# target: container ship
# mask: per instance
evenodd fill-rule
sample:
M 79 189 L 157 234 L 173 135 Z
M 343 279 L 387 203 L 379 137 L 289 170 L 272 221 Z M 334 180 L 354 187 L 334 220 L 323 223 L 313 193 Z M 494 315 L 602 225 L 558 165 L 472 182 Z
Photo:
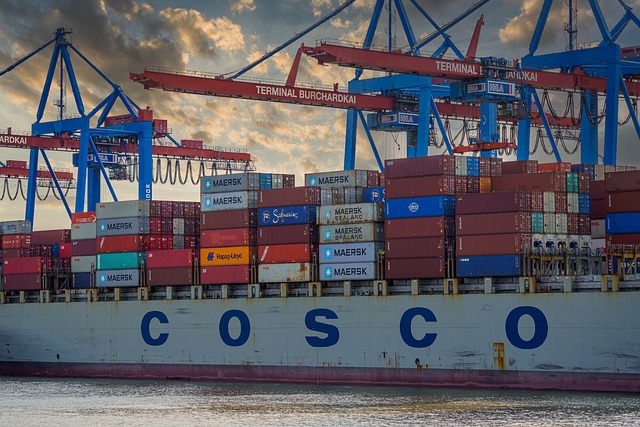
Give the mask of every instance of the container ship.
M 386 161 L 384 174 L 369 169 L 307 173 L 303 185 L 295 186 L 295 176 L 255 172 L 201 177 L 201 201 L 128 201 L 97 204 L 95 212 L 73 214 L 69 229 L 32 231 L 29 221 L 2 222 L 2 290 L 0 294 L 0 375 L 200 380 L 326 384 L 640 392 L 640 279 L 637 247 L 640 243 L 640 172 L 630 167 L 524 161 L 444 155 Z

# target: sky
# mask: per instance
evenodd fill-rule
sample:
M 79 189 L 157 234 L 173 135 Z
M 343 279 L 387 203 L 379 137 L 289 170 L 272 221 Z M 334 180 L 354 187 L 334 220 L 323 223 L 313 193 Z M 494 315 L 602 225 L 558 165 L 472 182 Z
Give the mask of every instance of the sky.
M 302 184 L 305 173 L 342 169 L 343 162 L 346 111 L 334 109 L 212 97 L 148 90 L 129 79 L 129 72 L 140 72 L 147 66 L 200 71 L 222 75 L 238 70 L 311 25 L 340 5 L 341 0 L 217 0 L 213 1 L 125 0 L 0 0 L 0 71 L 51 39 L 57 27 L 72 28 L 72 44 L 140 106 L 153 108 L 155 118 L 167 119 L 175 139 L 201 139 L 208 145 L 246 149 L 251 153 L 258 172 L 295 173 L 298 185 Z M 483 13 L 485 20 L 477 55 L 516 59 L 525 56 L 543 0 L 492 0 L 447 32 L 464 53 L 477 19 Z M 50 47 L 0 78 L 0 130 L 29 131 L 33 123 L 52 51 Z M 245 75 L 249 77 L 285 82 L 299 44 L 312 45 L 325 38 L 362 42 L 370 22 L 375 0 L 358 0 L 343 12 Z M 302 56 L 297 82 L 321 87 L 337 83 L 345 89 L 355 70 L 334 66 L 319 66 L 315 60 Z M 86 109 L 91 110 L 113 90 L 73 53 L 72 58 Z M 566 47 L 565 34 L 562 30 L 568 15 L 564 1 L 555 0 L 538 53 L 562 52 Z M 418 4 L 441 26 L 473 5 L 473 0 L 418 0 Z M 35 229 L 67 228 L 70 223 L 60 202 L 50 198 L 36 204 Z M 384 13 L 376 32 L 374 44 L 386 46 L 391 32 L 395 48 L 408 46 L 399 19 L 392 13 L 390 32 L 388 14 Z M 587 1 L 578 0 L 578 43 L 583 44 L 599 41 L 600 37 Z M 404 134 L 374 133 L 375 144 L 385 158 L 403 157 Z M 154 185 L 154 199 L 198 200 L 198 186 Z M 619 159 L 635 163 L 638 139 L 630 125 L 620 128 Z M 356 169 L 375 169 L 376 164 L 363 132 L 359 128 Z M 417 38 L 430 34 L 435 28 L 406 0 L 406 9 Z M 0 219 L 19 219 L 24 217 L 25 201 L 10 202 L 6 199 L 0 202 Z M 617 0 L 601 0 L 600 4 L 610 29 L 625 12 Z M 114 183 L 119 200 L 134 199 L 137 195 L 137 184 Z M 640 44 L 640 30 L 630 24 L 618 42 L 623 46 Z M 0 148 L 0 160 L 27 160 L 27 150 Z M 49 155 L 55 167 L 71 168 L 71 153 L 53 153 Z M 58 89 L 54 82 L 43 120 L 53 120 L 58 112 L 53 104 Z M 69 89 L 65 99 L 69 116 L 77 113 L 72 95 Z M 442 40 L 438 39 L 423 49 L 423 55 L 436 49 Z M 638 14 L 640 0 L 628 0 L 627 4 Z M 539 161 L 554 161 L 538 151 Z M 117 104 L 113 114 L 124 114 L 123 108 Z M 579 158 L 564 155 L 563 160 L 577 162 Z M 103 185 L 103 201 L 111 198 Z M 564 104 L 564 96 L 556 95 L 559 104 Z M 15 181 L 10 181 L 10 192 L 15 191 Z M 364 78 L 381 74 L 365 72 Z

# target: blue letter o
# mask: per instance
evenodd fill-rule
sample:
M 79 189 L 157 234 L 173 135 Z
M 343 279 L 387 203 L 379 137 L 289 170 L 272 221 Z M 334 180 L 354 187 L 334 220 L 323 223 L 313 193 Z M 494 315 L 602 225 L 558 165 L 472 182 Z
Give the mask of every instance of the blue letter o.
M 250 322 L 248 316 L 243 311 L 237 310 L 229 310 L 222 315 L 219 325 L 219 331 L 222 340 L 226 345 L 236 347 L 241 346 L 248 341 L 250 334 Z M 232 338 L 229 333 L 229 321 L 235 317 L 240 321 L 240 335 L 235 339 Z
M 505 329 L 508 340 L 514 346 L 521 349 L 534 349 L 540 347 L 546 339 L 548 334 L 548 322 L 543 312 L 538 308 L 530 306 L 521 306 L 512 310 L 506 318 Z M 528 315 L 534 320 L 534 336 L 528 341 L 523 340 L 519 333 L 518 326 L 521 316 Z

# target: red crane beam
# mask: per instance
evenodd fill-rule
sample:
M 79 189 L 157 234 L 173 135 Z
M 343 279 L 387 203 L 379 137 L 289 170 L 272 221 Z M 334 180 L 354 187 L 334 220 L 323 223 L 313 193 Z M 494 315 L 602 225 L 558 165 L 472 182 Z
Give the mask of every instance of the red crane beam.
M 321 64 L 334 64 L 347 67 L 368 69 L 380 71 L 458 79 L 482 78 L 482 68 L 481 64 L 473 62 L 406 55 L 402 53 L 367 50 L 355 47 L 333 44 L 322 42 L 317 47 L 305 47 L 305 53 L 314 58 Z M 525 83 L 531 87 L 538 88 L 568 90 L 579 90 L 586 89 L 602 93 L 606 93 L 606 78 L 590 77 L 579 74 L 532 70 L 524 70 L 520 73 L 511 72 L 507 77 L 511 80 Z M 632 96 L 640 96 L 640 82 L 626 81 L 627 89 Z

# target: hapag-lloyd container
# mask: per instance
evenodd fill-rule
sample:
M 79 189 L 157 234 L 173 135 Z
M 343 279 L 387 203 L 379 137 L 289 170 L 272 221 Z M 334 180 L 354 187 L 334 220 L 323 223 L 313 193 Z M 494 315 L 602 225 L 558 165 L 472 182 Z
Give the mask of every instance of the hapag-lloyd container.
M 453 248 L 454 242 L 453 237 L 430 237 L 399 239 L 387 239 L 385 242 L 385 259 L 421 258 L 440 257 L 445 256 L 449 247 Z
M 473 215 L 456 215 L 456 234 L 461 235 L 501 234 L 516 233 L 528 233 L 532 231 L 532 214 L 529 212 L 508 212 L 504 213 L 481 214 Z
M 132 252 L 141 252 L 149 250 L 149 235 L 143 235 L 131 234 L 133 235 L 111 236 L 100 236 L 93 240 L 90 240 L 93 244 L 94 253 L 109 253 Z M 74 249 L 77 242 L 73 241 Z M 77 255 L 81 255 L 79 252 Z
M 348 243 L 326 244 L 321 245 L 318 253 L 319 257 L 320 264 L 329 263 L 358 263 L 377 262 L 379 255 L 379 251 L 384 248 L 384 243 L 380 242 L 361 242 L 357 243 Z
M 376 263 L 372 262 L 356 262 L 352 263 L 322 264 L 319 272 L 321 281 L 330 281 L 351 280 L 355 281 L 360 280 L 372 280 L 376 279 Z
M 319 210 L 318 223 L 322 225 L 371 222 L 384 220 L 384 205 L 381 203 L 358 203 L 354 204 L 320 206 Z
M 457 257 L 456 268 L 456 275 L 459 277 L 517 277 L 524 275 L 523 255 L 479 255 L 477 256 Z
M 310 224 L 301 224 L 297 225 L 288 225 L 276 227 L 260 227 L 257 231 L 257 245 L 266 245 L 271 244 L 275 245 L 282 244 L 313 243 L 318 243 L 318 226 Z
M 455 215 L 455 196 L 429 196 L 427 197 L 406 198 L 398 199 L 388 199 L 385 203 L 385 218 L 390 219 L 425 217 L 450 216 Z
M 487 255 L 519 254 L 524 253 L 526 248 L 531 248 L 532 244 L 532 239 L 531 234 L 503 234 L 499 235 L 487 235 L 465 236 L 456 236 L 456 256 Z
M 404 238 L 423 237 L 453 236 L 455 231 L 455 217 L 448 217 L 441 216 L 437 217 L 428 217 L 385 220 L 385 238 L 390 239 Z
M 337 187 L 352 186 L 367 187 L 369 170 L 343 170 L 341 171 L 334 171 L 315 173 L 305 174 L 305 186 L 331 187 Z
M 401 159 L 385 160 L 385 178 L 400 178 L 434 175 L 455 175 L 456 168 L 455 161 L 455 156 L 445 155 L 439 156 L 427 156 Z
M 446 276 L 447 272 L 445 264 L 445 258 L 441 257 L 432 257 L 428 258 L 396 259 L 387 259 L 385 263 L 385 279 L 423 279 L 442 278 Z
M 130 217 L 128 218 L 98 219 L 96 232 L 97 236 L 112 236 L 138 234 L 149 234 L 150 230 L 149 217 Z
M 151 200 L 129 200 L 131 201 L 107 202 L 100 203 L 96 205 L 96 220 L 135 217 L 150 217 L 150 210 Z
M 250 279 L 250 266 L 246 265 L 239 265 L 237 266 L 213 266 L 201 267 L 200 272 L 200 284 L 230 284 L 249 283 Z
M 71 224 L 71 239 L 76 240 L 95 239 L 97 235 L 97 222 L 87 223 Z
M 191 267 L 193 264 L 194 252 L 190 249 L 178 249 L 174 250 L 170 250 L 148 251 L 146 257 L 146 267 L 149 269 L 161 269 L 170 268 Z
M 202 248 L 200 249 L 200 266 L 244 265 L 249 265 L 255 255 L 255 247 L 247 246 L 238 246 L 234 247 Z
M 259 282 L 264 283 L 291 282 L 306 282 L 315 280 L 315 276 L 312 271 L 313 265 L 310 263 L 285 263 L 283 264 L 262 264 L 258 266 L 258 276 Z
M 634 212 L 632 213 L 612 213 L 606 215 L 606 234 L 617 234 L 640 233 L 640 212 Z
M 532 202 L 530 193 L 526 191 L 506 191 L 500 192 L 469 194 L 464 194 L 456 196 L 456 214 L 460 215 L 471 214 L 491 213 L 514 212 L 526 212 L 531 211 Z
M 258 213 L 257 209 L 240 209 L 242 210 L 220 211 L 202 212 L 201 217 L 201 230 L 220 229 L 227 229 L 251 227 L 256 227 L 258 220 Z
M 212 193 L 235 192 L 257 190 L 260 188 L 260 174 L 256 173 L 243 173 L 239 174 L 232 174 L 216 176 L 204 176 L 201 180 L 201 194 Z
M 241 191 L 239 192 L 229 192 L 221 193 L 203 194 L 201 197 L 201 209 L 203 212 L 212 211 L 221 211 L 245 209 L 253 209 L 258 207 L 258 191 Z
M 3 267 L 2 271 L 4 275 L 23 274 L 39 273 L 42 272 L 42 257 L 24 257 L 22 258 L 5 258 L 2 262 Z
M 213 230 L 205 230 L 201 231 L 200 240 L 200 247 L 224 247 L 239 246 L 256 245 L 256 229 L 246 227 L 244 228 L 223 229 Z
M 258 263 L 292 263 L 311 262 L 317 259 L 317 246 L 313 244 L 288 244 L 284 245 L 267 245 L 258 247 Z
M 450 175 L 436 175 L 432 176 L 427 176 L 403 178 L 398 178 L 386 179 L 385 190 L 386 197 L 390 199 L 397 198 L 423 197 L 428 196 L 451 195 L 455 195 L 456 185 L 455 177 Z
M 258 225 L 262 227 L 265 226 L 291 225 L 300 224 L 314 224 L 316 221 L 316 206 L 292 206 L 265 208 L 259 209 L 258 214 Z
M 193 267 L 169 267 L 167 268 L 151 268 L 147 270 L 147 286 L 170 286 L 189 285 L 193 284 Z
M 356 224 L 348 224 L 326 225 L 320 226 L 319 235 L 319 239 L 320 243 L 338 243 L 359 242 L 380 241 L 384 240 L 384 224 L 371 222 Z
M 129 252 L 127 253 L 118 253 L 100 254 L 96 255 L 96 270 L 112 270 L 135 269 L 144 267 L 146 256 L 146 252 Z
M 136 287 L 141 286 L 140 275 L 140 270 L 136 269 L 122 269 L 118 270 L 99 270 L 95 272 L 95 282 L 97 287 Z
M 321 188 L 307 186 L 305 187 L 293 187 L 277 189 L 264 190 L 258 191 L 258 207 L 261 208 L 304 205 L 319 205 L 321 201 Z

